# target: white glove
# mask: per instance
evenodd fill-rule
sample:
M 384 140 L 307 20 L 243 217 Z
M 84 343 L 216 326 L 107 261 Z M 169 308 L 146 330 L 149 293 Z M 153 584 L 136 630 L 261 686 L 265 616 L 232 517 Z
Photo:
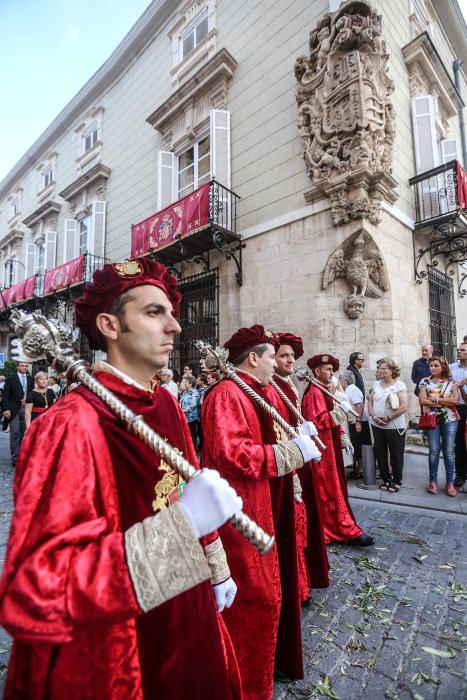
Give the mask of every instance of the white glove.
M 352 407 L 348 401 L 340 401 L 339 406 L 339 407 L 347 413 L 352 410 Z
M 348 439 L 346 436 L 341 438 L 341 445 L 347 455 L 353 455 L 354 451 L 354 448 L 352 444 Z
M 292 440 L 299 448 L 302 454 L 305 463 L 313 459 L 318 461 L 321 457 L 321 454 L 317 447 L 313 441 L 310 436 L 303 435 L 305 436 L 300 435 L 300 436 Z
M 219 584 L 213 586 L 213 590 L 218 611 L 221 612 L 226 608 L 230 608 L 235 598 L 237 591 L 237 586 L 231 577 Z
M 198 538 L 213 532 L 235 514 L 241 510 L 243 505 L 242 500 L 236 493 L 234 489 L 229 486 L 227 481 L 221 477 L 218 471 L 204 468 L 198 476 L 188 482 L 180 499 L 179 504 L 188 520 L 193 531 Z
M 301 504 L 299 503 L 303 503 L 302 494 L 300 493 L 295 493 L 294 496 L 295 502 Z
M 318 431 L 313 422 L 311 421 L 306 421 L 300 425 L 298 429 L 299 435 L 307 435 L 313 437 L 318 435 Z

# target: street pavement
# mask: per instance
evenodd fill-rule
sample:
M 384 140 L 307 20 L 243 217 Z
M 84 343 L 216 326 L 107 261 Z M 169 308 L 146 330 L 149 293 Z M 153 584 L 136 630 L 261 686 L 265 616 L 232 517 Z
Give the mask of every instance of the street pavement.
M 331 584 L 327 590 L 313 591 L 313 605 L 303 612 L 305 680 L 287 685 L 276 685 L 274 700 L 301 698 L 331 698 L 342 700 L 467 700 L 467 523 L 465 518 L 467 494 L 450 499 L 442 493 L 435 497 L 424 494 L 427 472 L 427 456 L 422 452 L 407 454 L 403 488 L 400 493 L 389 496 L 378 491 L 368 491 L 351 482 L 352 505 L 359 524 L 377 538 L 374 548 L 358 549 L 343 545 L 329 546 Z M 12 507 L 12 472 L 10 468 L 8 435 L 0 432 L 0 562 L 3 566 Z M 9 636 L 0 627 L 0 697 L 2 697 L 11 644 Z

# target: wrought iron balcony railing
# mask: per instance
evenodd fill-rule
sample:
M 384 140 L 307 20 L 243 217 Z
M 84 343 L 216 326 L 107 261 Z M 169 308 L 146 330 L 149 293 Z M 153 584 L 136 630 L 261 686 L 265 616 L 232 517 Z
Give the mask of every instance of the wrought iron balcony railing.
M 463 198 L 459 190 L 459 181 L 458 174 L 460 167 L 456 159 L 411 178 L 408 183 L 413 187 L 415 202 L 415 228 L 417 229 L 429 226 L 437 226 L 442 223 L 456 219 L 463 207 Z

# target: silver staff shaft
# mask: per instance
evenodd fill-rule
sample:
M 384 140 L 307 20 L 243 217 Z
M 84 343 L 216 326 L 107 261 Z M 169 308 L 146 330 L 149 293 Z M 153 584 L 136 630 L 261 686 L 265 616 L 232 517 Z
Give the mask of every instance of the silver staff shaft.
M 233 381 L 257 404 L 267 413 L 271 416 L 276 423 L 281 426 L 289 437 L 293 439 L 299 436 L 298 431 L 285 421 L 276 409 L 266 401 L 245 382 L 239 377 L 234 368 L 226 359 L 226 350 L 219 348 L 214 348 L 203 341 L 196 341 L 195 344 L 205 361 L 206 367 L 210 369 L 216 368 Z
M 324 393 L 334 400 L 334 402 L 340 406 L 343 402 L 334 395 L 333 393 L 326 389 L 324 385 L 315 378 L 311 372 L 304 368 L 297 368 L 295 371 L 297 378 L 302 381 L 304 380 L 313 385 L 317 387 Z M 351 408 L 347 412 L 358 418 L 360 418 L 359 414 Z
M 145 422 L 141 416 L 137 415 L 96 379 L 90 374 L 86 370 L 82 360 L 68 362 L 68 366 L 73 378 L 78 380 L 101 399 L 121 420 L 127 424 L 130 431 L 134 433 L 140 438 L 181 476 L 184 480 L 188 481 L 200 472 L 182 456 L 175 451 L 170 444 L 159 435 Z M 248 541 L 258 548 L 261 554 L 266 554 L 273 547 L 274 537 L 269 535 L 244 513 L 240 511 L 232 516 L 229 521 Z
M 272 380 L 271 383 L 288 408 L 290 409 L 301 423 L 305 423 L 306 420 L 302 414 L 293 403 L 287 396 L 276 382 L 275 380 Z M 326 447 L 325 443 L 316 435 L 314 439 L 320 448 L 324 451 Z

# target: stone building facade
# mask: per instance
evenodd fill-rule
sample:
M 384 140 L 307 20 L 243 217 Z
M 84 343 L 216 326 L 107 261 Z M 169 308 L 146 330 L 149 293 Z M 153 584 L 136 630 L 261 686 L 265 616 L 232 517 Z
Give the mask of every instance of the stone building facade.
M 367 379 L 377 358 L 389 354 L 400 360 L 406 381 L 421 343 L 433 341 L 437 351 L 453 356 L 457 337 L 467 334 L 467 300 L 462 301 L 467 223 L 457 192 L 454 161 L 467 165 L 460 121 L 467 90 L 465 67 L 453 68 L 455 60 L 467 62 L 467 29 L 455 0 L 356 1 L 256 0 L 245 5 L 222 0 L 154 1 L 107 61 L 58 116 L 0 184 L 0 267 L 4 288 L 17 288 L 5 301 L 41 307 L 72 322 L 72 300 L 96 266 L 130 256 L 132 227 L 215 179 L 222 186 L 215 192 L 224 220 L 209 218 L 209 226 L 152 253 L 175 268 L 186 294 L 181 318 L 186 328 L 174 360 L 176 366 L 197 357 L 191 341 L 198 336 L 222 342 L 238 327 L 259 322 L 273 329 L 291 331 L 303 335 L 307 354 L 328 351 L 345 360 L 356 348 L 368 357 Z M 20 290 L 21 282 L 35 276 L 33 293 Z M 9 332 L 2 324 L 2 349 L 8 353 Z M 85 255 L 81 267 L 66 265 Z

